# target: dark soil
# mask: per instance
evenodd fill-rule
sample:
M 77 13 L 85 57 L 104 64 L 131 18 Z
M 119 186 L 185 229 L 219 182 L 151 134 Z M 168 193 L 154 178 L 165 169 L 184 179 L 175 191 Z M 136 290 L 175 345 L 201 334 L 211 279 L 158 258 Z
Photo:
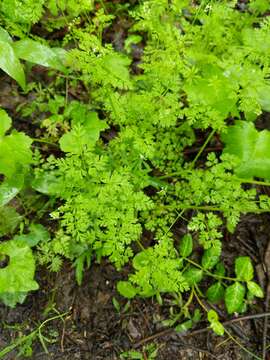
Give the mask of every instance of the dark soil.
M 124 309 L 127 301 L 118 295 L 115 287 L 118 280 L 123 277 L 124 272 L 119 273 L 109 264 L 104 262 L 100 265 L 95 263 L 85 275 L 83 285 L 79 287 L 75 283 L 73 270 L 67 263 L 60 273 L 49 275 L 45 269 L 39 273 L 40 290 L 29 296 L 24 304 L 11 309 L 4 306 L 0 306 L 1 321 L 0 344 L 1 349 L 31 332 L 44 320 L 57 315 L 56 310 L 61 313 L 69 312 L 61 319 L 49 321 L 42 331 L 43 335 L 53 340 L 51 344 L 46 342 L 49 354 L 46 354 L 38 338 L 34 340 L 32 345 L 33 351 L 31 359 L 77 359 L 112 360 L 119 359 L 122 352 L 129 350 L 140 351 L 144 359 L 148 359 L 146 350 L 146 346 L 154 343 L 158 349 L 157 360 L 180 359 L 229 359 L 253 359 L 231 340 L 224 341 L 224 337 L 218 337 L 211 332 L 206 330 L 207 324 L 202 320 L 197 327 L 184 334 L 178 334 L 174 331 L 162 326 L 161 321 L 169 318 L 170 298 L 165 298 L 163 306 L 159 306 L 155 300 L 135 299 Z M 223 256 L 226 264 L 231 265 L 235 256 L 244 255 L 251 256 L 256 265 L 256 277 L 266 290 L 268 266 L 270 267 L 269 248 L 270 216 L 249 216 L 243 218 L 234 236 L 227 236 L 224 246 Z M 227 328 L 238 342 L 261 357 L 263 337 L 264 318 L 241 321 L 227 325 Z M 249 312 L 243 315 L 259 314 L 267 311 L 267 304 L 257 302 L 249 306 Z M 14 359 L 21 347 L 17 348 L 6 355 L 5 359 Z M 221 306 L 218 310 L 222 321 L 228 321 L 229 317 L 223 311 Z M 118 313 L 112 302 L 113 298 L 118 299 L 121 309 Z M 195 302 L 193 307 L 199 307 Z

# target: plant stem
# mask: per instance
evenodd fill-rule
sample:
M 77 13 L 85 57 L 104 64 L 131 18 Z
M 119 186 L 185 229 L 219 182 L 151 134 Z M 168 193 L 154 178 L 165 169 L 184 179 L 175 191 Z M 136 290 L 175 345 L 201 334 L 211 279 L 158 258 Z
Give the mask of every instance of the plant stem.
M 237 281 L 237 279 L 235 278 L 228 277 L 215 274 L 212 273 L 205 269 L 201 266 L 192 260 L 191 260 L 188 258 L 184 258 L 186 261 L 198 268 L 204 272 L 211 277 L 213 277 L 217 279 L 222 279 L 232 281 Z
M 47 140 L 33 138 L 33 140 L 32 138 L 33 142 L 38 142 L 47 144 L 58 147 L 58 145 L 52 142 L 46 141 Z
M 194 292 L 194 297 L 195 295 L 196 299 L 201 307 L 202 307 L 205 312 L 208 313 L 208 310 L 204 304 L 203 304 L 198 295 L 195 290 Z M 192 289 L 194 290 L 194 288 Z
M 217 130 L 213 129 L 208 136 L 206 140 L 202 146 L 194 159 L 191 163 L 191 167 L 194 167 L 195 164 L 198 159 L 206 147 L 207 145 L 208 144 L 215 133 L 216 131 Z
M 263 360 L 261 359 L 263 358 L 259 357 L 253 353 L 245 347 L 236 339 L 231 335 L 229 331 L 224 328 L 225 333 L 226 333 L 231 340 L 236 344 L 244 351 L 250 355 L 254 358 L 258 360 Z
M 180 204 L 179 209 L 186 210 L 196 210 L 209 211 L 213 211 L 224 212 L 224 209 L 216 207 L 210 206 L 192 206 L 186 205 L 188 206 L 181 206 Z M 270 209 L 254 209 L 250 210 L 241 210 L 243 214 L 244 213 L 250 213 L 248 212 L 257 213 L 263 213 L 270 212 Z

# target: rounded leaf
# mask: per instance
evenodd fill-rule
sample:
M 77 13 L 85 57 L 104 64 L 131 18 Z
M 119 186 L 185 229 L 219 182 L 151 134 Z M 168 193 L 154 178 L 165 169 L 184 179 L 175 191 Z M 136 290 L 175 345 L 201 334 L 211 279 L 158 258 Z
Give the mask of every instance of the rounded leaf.
M 247 287 L 251 294 L 252 294 L 257 297 L 262 298 L 264 297 L 264 295 L 263 291 L 260 286 L 256 283 L 252 281 L 248 281 L 250 282 L 247 282 Z
M 225 292 L 225 303 L 228 313 L 231 314 L 235 312 L 239 312 L 242 306 L 245 294 L 245 287 L 241 284 L 239 282 L 235 282 L 235 283 L 227 288 Z
M 215 283 L 209 287 L 206 294 L 209 301 L 213 303 L 216 303 L 220 301 L 224 298 L 224 293 L 225 291 L 223 285 L 219 282 L 217 282 Z
M 185 279 L 190 286 L 192 286 L 198 283 L 202 280 L 203 276 L 203 271 L 200 269 L 193 267 L 191 267 L 183 273 L 183 275 Z
M 254 273 L 253 266 L 249 257 L 245 256 L 241 257 L 238 257 L 235 262 L 235 272 L 238 280 L 245 281 L 249 281 L 253 279 Z
M 133 298 L 137 294 L 137 290 L 136 289 L 130 282 L 126 281 L 119 281 L 117 284 L 117 289 L 120 294 L 125 297 L 129 299 Z

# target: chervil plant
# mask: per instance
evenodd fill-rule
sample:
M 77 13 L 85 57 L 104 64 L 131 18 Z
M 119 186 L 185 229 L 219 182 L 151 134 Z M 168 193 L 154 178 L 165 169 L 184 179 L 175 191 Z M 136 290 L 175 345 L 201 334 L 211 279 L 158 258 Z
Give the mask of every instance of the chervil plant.
M 161 305 L 164 296 L 171 297 L 177 309 L 166 323 L 183 332 L 199 322 L 201 315 L 199 310 L 191 311 L 193 300 L 208 313 L 208 320 L 213 331 L 221 336 L 225 331 L 216 312 L 205 306 L 204 301 L 224 306 L 229 314 L 244 312 L 254 299 L 263 297 L 263 291 L 255 281 L 253 266 L 249 257 L 240 255 L 234 260 L 234 269 L 225 268 L 222 255 L 222 245 L 225 227 L 230 234 L 234 232 L 243 214 L 270 212 L 270 197 L 261 194 L 254 185 L 269 185 L 270 165 L 268 152 L 270 135 L 269 130 L 256 130 L 256 120 L 259 115 L 270 110 L 269 85 L 269 19 L 262 14 L 270 7 L 263 0 L 250 1 L 243 11 L 238 11 L 236 1 L 200 1 L 198 5 L 186 0 L 146 0 L 134 6 L 119 8 L 129 20 L 130 26 L 121 44 L 111 43 L 104 35 L 117 19 L 117 11 L 110 13 L 113 6 L 104 9 L 98 1 L 94 12 L 92 2 L 80 1 L 81 7 L 76 10 L 78 21 L 69 22 L 63 43 L 69 50 L 65 54 L 64 75 L 57 79 L 52 91 L 33 85 L 33 89 L 39 89 L 35 104 L 22 108 L 21 115 L 41 127 L 44 137 L 35 140 L 57 148 L 56 152 L 35 151 L 34 159 L 30 148 L 32 141 L 30 137 L 15 131 L 6 135 L 11 123 L 5 112 L 0 126 L 1 145 L 8 150 L 0 153 L 0 170 L 5 177 L 2 187 L 11 186 L 13 193 L 8 193 L 0 205 L 10 205 L 5 210 L 13 218 L 10 200 L 23 189 L 48 202 L 50 220 L 54 224 L 51 236 L 41 238 L 34 251 L 39 264 L 47 265 L 52 271 L 58 271 L 64 258 L 70 260 L 75 268 L 77 283 L 82 283 L 84 269 L 106 257 L 119 270 L 128 263 L 133 267 L 126 279 L 117 283 L 117 290 L 125 297 L 155 297 Z M 3 36 L 18 58 L 60 70 L 61 52 L 26 38 L 13 43 L 4 31 Z M 53 15 L 61 11 L 68 14 L 77 7 L 73 1 L 46 5 Z M 11 183 L 19 167 L 22 179 L 27 178 L 27 182 L 16 187 Z M 181 220 L 186 224 L 186 234 L 181 238 L 175 230 Z M 133 61 L 134 44 L 142 50 L 138 63 Z M 84 92 L 84 103 L 76 92 L 69 96 L 69 86 Z M 193 156 L 188 156 L 187 149 L 198 145 L 198 138 L 203 141 Z M 218 148 L 206 156 L 204 151 L 210 143 Z M 16 218 L 9 228 L 11 233 L 15 231 L 20 219 Z M 13 140 L 16 144 L 15 157 L 6 155 L 15 148 Z M 145 231 L 150 233 L 151 242 L 145 240 Z M 17 240 L 13 238 L 9 243 L 17 246 Z M 30 117 L 33 109 L 39 116 Z M 26 202 L 26 196 L 23 192 L 22 203 Z

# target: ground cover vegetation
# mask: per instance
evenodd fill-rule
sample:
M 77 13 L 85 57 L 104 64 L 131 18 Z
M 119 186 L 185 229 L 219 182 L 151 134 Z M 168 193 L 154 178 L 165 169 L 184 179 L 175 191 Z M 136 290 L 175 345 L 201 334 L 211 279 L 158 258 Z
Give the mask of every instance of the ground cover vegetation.
M 225 308 L 228 314 L 244 313 L 266 295 L 255 279 L 254 265 L 248 256 L 237 256 L 229 268 L 223 261 L 222 250 L 225 234 L 234 232 L 243 215 L 249 213 L 262 214 L 270 211 L 270 197 L 261 191 L 261 186 L 270 186 L 270 131 L 257 121 L 261 114 L 270 111 L 270 38 L 269 3 L 265 0 L 252 0 L 239 6 L 237 1 L 150 0 L 129 2 L 78 0 L 40 1 L 24 0 L 1 0 L 0 5 L 0 69 L 12 79 L 16 93 L 23 99 L 14 110 L 2 108 L 0 112 L 0 231 L 1 239 L 0 299 L 6 305 L 13 307 L 25 301 L 28 293 L 39 288 L 34 272 L 42 265 L 49 272 L 58 272 L 65 261 L 71 262 L 75 270 L 74 281 L 81 285 L 85 271 L 91 272 L 91 266 L 105 258 L 120 272 L 128 268 L 129 276 L 115 284 L 120 294 L 129 299 L 136 297 L 153 297 L 162 306 L 164 295 L 173 299 L 174 307 L 166 325 L 182 333 L 193 327 L 203 318 L 207 318 L 210 326 L 217 335 L 229 334 L 211 303 Z M 122 37 L 112 41 L 109 35 L 114 22 L 122 16 L 128 24 Z M 184 223 L 185 231 L 179 235 L 175 228 Z M 128 352 L 121 357 L 133 356 Z

